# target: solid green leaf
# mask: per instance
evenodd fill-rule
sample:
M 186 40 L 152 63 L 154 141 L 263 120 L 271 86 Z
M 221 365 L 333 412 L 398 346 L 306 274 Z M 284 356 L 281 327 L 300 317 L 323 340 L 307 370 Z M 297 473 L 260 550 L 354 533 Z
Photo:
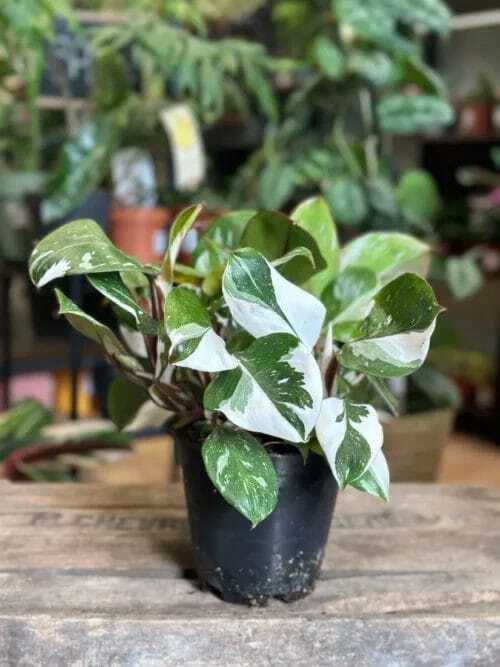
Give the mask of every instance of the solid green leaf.
M 368 204 L 366 194 L 359 180 L 346 176 L 341 176 L 323 185 L 323 191 L 333 213 L 334 219 L 341 225 L 357 226 L 361 224 L 368 214 Z
M 445 262 L 445 274 L 447 283 L 455 297 L 460 300 L 469 298 L 478 292 L 483 285 L 483 276 L 475 258 L 467 254 L 462 256 L 456 256 L 448 257 Z
M 375 296 L 368 314 L 349 332 L 352 340 L 344 345 L 338 352 L 337 359 L 344 367 L 378 377 L 398 377 L 410 374 L 419 368 L 426 358 L 437 315 L 442 311 L 430 286 L 420 276 L 406 273 L 389 283 Z
M 294 168 L 290 164 L 284 163 L 278 159 L 271 159 L 264 167 L 258 177 L 257 188 L 257 199 L 260 208 L 272 210 L 280 210 L 285 206 L 293 194 L 297 184 L 296 173 Z
M 109 389 L 107 399 L 107 408 L 109 417 L 119 430 L 124 429 L 129 423 L 133 421 L 140 408 L 149 400 L 149 394 L 144 388 L 119 376 L 112 381 Z
M 340 252 L 338 238 L 335 223 L 331 215 L 328 205 L 322 197 L 315 197 L 307 200 L 298 205 L 291 214 L 291 219 L 300 227 L 307 231 L 315 240 L 326 265 L 324 269 L 315 274 L 302 287 L 314 295 L 320 296 L 324 289 L 337 275 L 338 269 Z
M 358 404 L 337 398 L 327 398 L 323 402 L 316 428 L 316 435 L 340 488 L 344 489 L 347 484 L 351 484 L 365 473 L 372 463 L 382 447 L 383 439 L 383 432 L 375 410 L 371 405 Z
M 368 50 L 358 49 L 353 49 L 348 58 L 348 67 L 350 72 L 358 75 L 376 86 L 383 86 L 390 83 L 394 74 L 394 68 L 392 59 L 387 54 L 382 51 L 378 51 L 373 49 Z
M 27 399 L 17 403 L 10 409 L 0 414 L 0 443 L 15 441 L 24 441 L 39 436 L 43 428 L 53 422 L 53 415 L 47 408 L 37 401 L 33 399 Z
M 236 350 L 232 353 L 238 362 L 238 368 L 221 373 L 210 384 L 205 392 L 204 405 L 206 409 L 221 411 L 234 424 L 244 429 L 267 434 L 293 443 L 306 442 L 317 420 L 323 391 L 320 371 L 312 354 L 295 336 L 285 333 L 277 333 L 258 338 L 242 350 Z
M 382 131 L 391 134 L 410 134 L 432 130 L 451 124 L 454 118 L 454 111 L 448 102 L 434 95 L 410 95 L 395 93 L 384 96 L 378 104 L 376 110 L 379 124 Z
M 92 286 L 110 301 L 132 318 L 138 330 L 147 335 L 157 335 L 160 324 L 144 311 L 133 298 L 129 290 L 118 272 L 112 273 L 104 273 L 89 275 L 88 279 Z
M 328 78 L 332 80 L 338 80 L 342 78 L 345 72 L 346 66 L 345 58 L 342 52 L 334 42 L 324 35 L 320 35 L 315 41 L 313 47 L 313 51 L 314 59 L 323 74 Z
M 403 215 L 409 223 L 417 225 L 424 223 L 431 223 L 441 208 L 441 201 L 436 182 L 428 172 L 421 170 L 412 170 L 407 172 L 402 176 L 397 188 L 397 200 Z
M 254 216 L 248 223 L 240 240 L 240 246 L 255 249 L 267 259 L 273 261 L 282 257 L 296 248 L 304 247 L 310 250 L 314 259 L 314 265 L 305 257 L 297 256 L 283 267 L 280 272 L 289 280 L 297 284 L 303 284 L 316 273 L 326 268 L 326 262 L 315 238 L 311 233 L 286 216 L 278 212 L 264 211 Z
M 279 487 L 278 480 L 273 464 L 263 445 L 250 434 L 220 427 L 214 430 L 202 445 L 202 455 L 207 473 L 212 482 L 227 502 L 251 522 L 253 528 L 272 513 L 277 504 Z
M 392 8 L 395 18 L 408 25 L 413 28 L 423 26 L 430 30 L 443 34 L 449 33 L 452 14 L 446 2 L 442 0 L 385 0 Z
M 98 224 L 91 220 L 79 220 L 60 227 L 42 239 L 33 250 L 29 262 L 29 271 L 32 280 L 37 287 L 41 287 L 54 280 L 69 275 L 88 275 L 96 273 L 139 271 L 146 273 L 155 273 L 154 269 L 146 268 L 137 260 L 124 254 L 114 246 Z

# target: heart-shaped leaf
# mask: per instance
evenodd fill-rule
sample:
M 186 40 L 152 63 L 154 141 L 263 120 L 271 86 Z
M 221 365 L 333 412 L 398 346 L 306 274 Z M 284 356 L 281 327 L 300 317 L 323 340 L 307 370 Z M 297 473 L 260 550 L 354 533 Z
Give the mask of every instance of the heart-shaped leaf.
M 381 449 L 383 442 L 383 432 L 376 413 L 373 407 L 369 405 L 359 404 L 337 398 L 328 398 L 323 401 L 316 428 L 317 437 L 340 488 L 344 488 L 347 484 L 351 484 L 363 475 L 370 466 Z
M 228 503 L 249 520 L 253 528 L 272 513 L 278 501 L 278 479 L 272 462 L 264 447 L 250 434 L 236 431 L 226 428 L 216 428 L 203 444 L 202 455 L 207 473 L 213 484 Z

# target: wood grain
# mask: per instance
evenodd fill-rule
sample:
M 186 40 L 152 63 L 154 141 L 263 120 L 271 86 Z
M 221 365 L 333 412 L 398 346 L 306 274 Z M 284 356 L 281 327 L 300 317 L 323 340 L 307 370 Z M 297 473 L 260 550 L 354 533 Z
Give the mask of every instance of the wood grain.
M 231 606 L 199 590 L 189 570 L 192 566 L 183 496 L 178 484 L 169 488 L 83 485 L 12 485 L 2 481 L 0 491 L 0 665 L 66 666 L 245 665 L 372 665 L 378 667 L 428 665 L 499 665 L 500 657 L 500 489 L 405 484 L 394 485 L 392 502 L 387 506 L 357 492 L 346 492 L 339 500 L 321 578 L 313 595 L 289 606 L 275 600 L 262 610 Z

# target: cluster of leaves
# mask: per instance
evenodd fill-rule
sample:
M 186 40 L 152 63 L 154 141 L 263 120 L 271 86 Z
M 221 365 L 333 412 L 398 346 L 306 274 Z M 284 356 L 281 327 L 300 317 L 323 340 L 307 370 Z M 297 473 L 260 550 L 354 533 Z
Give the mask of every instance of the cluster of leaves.
M 318 197 L 300 204 L 289 218 L 277 212 L 237 211 L 218 219 L 197 246 L 191 268 L 176 263 L 182 240 L 197 219 L 200 207 L 185 209 L 174 222 L 162 268 L 146 266 L 117 250 L 94 222 L 86 220 L 70 223 L 41 240 L 30 258 L 30 276 L 38 288 L 66 275 L 85 274 L 92 285 L 114 308 L 119 326 L 116 332 L 88 315 L 57 289 L 60 311 L 78 331 L 102 345 L 106 355 L 138 389 L 113 388 L 113 403 L 126 402 L 126 411 L 136 424 L 150 417 L 156 406 L 173 429 L 204 425 L 209 434 L 201 448 L 208 475 L 223 497 L 255 525 L 274 509 L 278 495 L 278 481 L 265 445 L 277 441 L 294 443 L 306 458 L 310 450 L 324 454 L 341 489 L 348 485 L 388 499 L 389 472 L 382 450 L 383 434 L 373 405 L 355 399 L 367 385 L 394 410 L 396 403 L 386 383 L 388 378 L 409 375 L 423 364 L 440 307 L 424 277 L 429 261 L 429 247 L 412 237 L 398 233 L 370 233 L 339 249 L 336 230 L 326 202 Z M 122 427 L 125 422 L 123 410 L 117 410 Z
M 434 130 L 450 124 L 453 112 L 446 98 L 445 87 L 438 74 L 426 65 L 422 56 L 421 36 L 430 31 L 445 34 L 449 28 L 450 13 L 441 0 L 416 0 L 412 2 L 349 0 L 316 0 L 307 4 L 296 0 L 281 0 L 276 7 L 276 19 L 305 65 L 304 76 L 286 101 L 282 123 L 271 132 L 268 142 L 251 160 L 235 183 L 236 196 L 245 196 L 265 208 L 280 208 L 296 196 L 320 189 L 329 203 L 337 223 L 363 229 L 396 229 L 429 233 L 440 203 L 436 187 L 429 174 L 417 171 L 396 179 L 387 137 Z

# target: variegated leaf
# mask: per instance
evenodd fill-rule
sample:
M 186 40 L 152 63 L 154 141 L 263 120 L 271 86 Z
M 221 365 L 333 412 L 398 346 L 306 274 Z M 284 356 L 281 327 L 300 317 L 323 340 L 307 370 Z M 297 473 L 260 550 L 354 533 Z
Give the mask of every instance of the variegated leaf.
M 275 269 L 268 262 L 260 253 L 247 247 L 234 253 L 230 256 L 223 278 L 223 294 L 230 311 L 237 323 L 256 338 L 277 332 L 289 333 L 299 338 L 308 348 L 312 348 L 319 337 L 325 316 L 325 308 L 316 298 L 288 281 Z
M 131 356 L 111 329 L 99 322 L 83 311 L 61 291 L 57 289 L 55 290 L 59 305 L 59 314 L 64 315 L 71 325 L 84 336 L 103 346 L 108 356 L 117 361 L 118 364 L 127 370 L 143 372 L 143 368 L 135 358 Z
M 326 264 L 326 268 L 314 275 L 302 287 L 314 295 L 320 296 L 323 290 L 337 275 L 340 255 L 338 239 L 335 224 L 326 201 L 320 197 L 315 197 L 307 200 L 298 205 L 292 213 L 291 218 L 298 226 L 306 230 L 315 240 Z
M 138 330 L 147 335 L 156 335 L 158 332 L 159 324 L 139 306 L 132 296 L 129 290 L 118 272 L 112 273 L 101 273 L 88 276 L 88 280 L 92 284 L 94 288 L 128 315 L 132 317 Z
M 406 234 L 387 232 L 376 232 L 363 235 L 345 246 L 342 252 L 340 266 L 342 278 L 351 277 L 348 281 L 359 293 L 350 300 L 344 299 L 342 307 L 338 311 L 334 319 L 334 333 L 337 340 L 346 341 L 351 339 L 352 325 L 363 320 L 367 315 L 371 307 L 371 302 L 379 290 L 392 280 L 409 271 L 425 277 L 430 266 L 431 250 L 428 245 Z M 368 271 L 375 275 L 376 280 L 368 279 Z M 363 280 L 360 270 L 364 270 L 366 274 Z M 360 273 L 354 281 L 356 272 Z M 353 283 L 358 283 L 356 289 Z
M 79 220 L 63 226 L 48 235 L 39 242 L 32 253 L 29 262 L 29 268 L 31 279 L 37 287 L 41 287 L 54 280 L 69 275 L 86 275 L 98 273 L 137 271 L 154 273 L 155 269 L 145 267 L 138 261 L 124 254 L 114 246 L 97 223 L 91 220 Z
M 162 266 L 161 272 L 164 279 L 171 283 L 173 282 L 174 270 L 175 265 L 184 238 L 195 222 L 200 212 L 202 207 L 198 205 L 187 208 L 180 213 L 175 220 L 170 230 L 168 248 Z
M 387 502 L 389 501 L 389 493 L 390 475 L 387 462 L 382 450 L 380 450 L 370 466 L 361 477 L 353 481 L 350 485 L 359 490 L 375 496 Z
M 171 342 L 170 355 L 170 361 L 178 366 L 209 372 L 216 372 L 232 369 L 238 365 L 236 360 L 227 352 L 224 341 L 214 331 L 207 311 L 200 299 L 193 289 L 186 287 L 180 286 L 173 289 L 166 298 L 165 309 L 165 319 L 166 329 Z
M 275 469 L 263 445 L 250 434 L 220 427 L 214 430 L 203 444 L 202 454 L 207 474 L 224 499 L 251 522 L 253 527 L 265 519 L 275 509 L 278 498 L 278 481 Z
M 316 434 L 319 442 L 326 456 L 335 478 L 341 489 L 359 479 L 371 465 L 383 445 L 383 431 L 373 406 L 354 403 L 337 398 L 328 398 L 323 401 L 316 428 Z
M 434 330 L 436 318 L 442 309 L 436 301 L 434 293 L 426 281 L 414 274 L 404 274 L 384 287 L 376 296 L 365 319 L 352 330 L 352 341 L 345 344 L 339 352 L 337 358 L 344 367 L 378 377 L 398 377 L 410 374 L 421 366 L 427 355 L 431 336 Z
M 320 371 L 314 358 L 307 348 L 293 335 L 286 333 L 278 333 L 259 338 L 242 350 L 233 352 L 238 362 L 238 368 L 222 373 L 211 382 L 205 393 L 204 404 L 207 409 L 221 411 L 232 422 L 243 429 L 263 433 L 295 443 L 306 441 L 316 422 L 322 400 L 322 383 Z

